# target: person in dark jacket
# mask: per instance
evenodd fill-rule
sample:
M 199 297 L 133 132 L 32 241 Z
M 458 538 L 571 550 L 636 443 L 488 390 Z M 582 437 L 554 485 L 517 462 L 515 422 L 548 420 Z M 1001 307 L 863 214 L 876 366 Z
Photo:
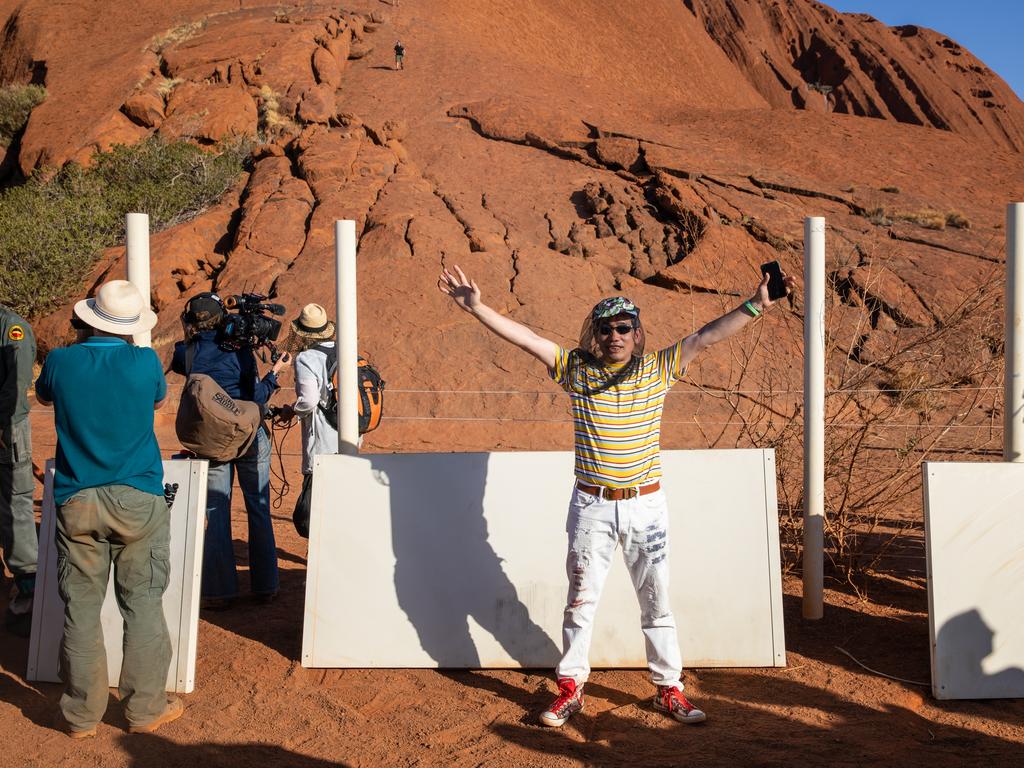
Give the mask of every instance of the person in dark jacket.
M 248 451 L 231 462 L 210 462 L 207 487 L 207 525 L 205 534 L 201 593 L 204 607 L 211 609 L 227 609 L 240 594 L 233 547 L 230 516 L 233 479 L 236 472 L 248 516 L 248 544 L 251 591 L 261 603 L 275 599 L 279 586 L 276 544 L 271 519 L 269 481 L 271 444 L 266 428 L 261 426 Z M 232 399 L 254 402 L 263 407 L 278 387 L 277 374 L 290 360 L 286 355 L 276 362 L 271 372 L 260 378 L 255 353 L 250 349 L 233 349 L 224 343 L 221 332 L 225 311 L 223 302 L 217 294 L 204 292 L 189 300 L 182 317 L 186 340 L 176 343 L 171 370 L 186 377 L 193 372 L 209 375 Z
M 4 562 L 14 577 L 15 590 L 6 612 L 5 625 L 11 632 L 26 637 L 30 633 L 38 551 L 38 547 L 33 500 L 34 482 L 31 453 L 31 433 L 27 392 L 32 382 L 36 345 L 31 326 L 10 308 L 0 304 L 0 544 Z

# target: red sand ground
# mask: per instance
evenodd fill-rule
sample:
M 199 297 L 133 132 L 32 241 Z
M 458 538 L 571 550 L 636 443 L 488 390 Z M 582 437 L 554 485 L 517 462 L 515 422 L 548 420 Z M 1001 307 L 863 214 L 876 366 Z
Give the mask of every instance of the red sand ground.
M 59 685 L 24 682 L 28 641 L 5 635 L 0 654 L 0 710 L 6 766 L 186 766 L 190 767 L 440 765 L 477 766 L 548 765 L 788 765 L 800 760 L 809 765 L 1019 765 L 1024 743 L 1024 701 L 936 702 L 927 686 L 889 680 L 861 669 L 840 647 L 874 670 L 922 683 L 930 681 L 927 610 L 921 534 L 909 536 L 902 551 L 862 582 L 866 600 L 830 585 L 824 620 L 813 623 L 800 619 L 800 578 L 784 578 L 787 669 L 689 670 L 686 679 L 689 695 L 710 714 L 706 725 L 683 727 L 650 709 L 652 688 L 643 670 L 596 671 L 587 686 L 587 708 L 558 732 L 535 724 L 554 691 L 551 670 L 307 670 L 299 666 L 306 544 L 294 531 L 289 516 L 297 492 L 294 488 L 274 514 L 281 569 L 281 592 L 278 601 L 266 607 L 243 600 L 229 611 L 201 613 L 195 692 L 185 696 L 186 715 L 152 735 L 130 735 L 114 697 L 95 740 L 73 742 L 59 730 Z M 244 570 L 246 555 L 244 514 L 235 503 L 235 553 Z M 35 436 L 40 456 L 52 440 L 44 409 L 37 409 Z M 287 475 L 296 483 L 294 431 L 285 446 Z

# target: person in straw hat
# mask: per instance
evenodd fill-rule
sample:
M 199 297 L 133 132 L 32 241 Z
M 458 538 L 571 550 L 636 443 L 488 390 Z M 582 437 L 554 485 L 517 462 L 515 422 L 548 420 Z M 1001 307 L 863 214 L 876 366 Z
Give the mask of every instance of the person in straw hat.
M 312 303 L 305 306 L 296 320 L 292 321 L 289 343 L 294 359 L 296 399 L 293 404 L 284 408 L 282 414 L 284 418 L 299 417 L 302 430 L 302 462 L 303 486 L 292 518 L 300 535 L 308 537 L 309 507 L 311 502 L 313 461 L 316 455 L 338 453 L 338 432 L 329 421 L 324 410 L 329 401 L 332 382 L 331 370 L 336 361 L 335 344 L 335 326 L 321 305 Z
M 112 565 L 114 570 L 114 586 L 124 623 L 124 646 L 119 691 L 131 733 L 148 733 L 182 715 L 182 701 L 164 692 L 172 651 L 161 600 L 169 579 L 169 511 L 164 497 L 161 455 L 154 431 L 154 412 L 165 400 L 166 384 L 160 360 L 152 349 L 133 346 L 132 335 L 153 329 L 158 319 L 134 284 L 116 279 L 103 285 L 94 297 L 76 303 L 73 315 L 91 330 L 80 343 L 49 352 L 35 387 L 38 403 L 53 406 L 58 441 L 53 491 L 56 508 L 56 544 L 58 556 L 58 589 L 66 604 L 60 668 L 66 686 L 59 705 L 72 738 L 93 737 L 108 702 L 108 675 L 100 616 Z

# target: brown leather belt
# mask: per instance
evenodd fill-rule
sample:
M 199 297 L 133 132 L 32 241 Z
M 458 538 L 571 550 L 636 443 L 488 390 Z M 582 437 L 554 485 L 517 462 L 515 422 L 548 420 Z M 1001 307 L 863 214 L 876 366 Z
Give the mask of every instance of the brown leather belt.
M 601 486 L 593 486 L 577 481 L 576 487 L 583 492 L 609 500 L 617 501 L 650 494 L 660 489 L 660 481 L 645 485 L 625 488 L 613 488 Z

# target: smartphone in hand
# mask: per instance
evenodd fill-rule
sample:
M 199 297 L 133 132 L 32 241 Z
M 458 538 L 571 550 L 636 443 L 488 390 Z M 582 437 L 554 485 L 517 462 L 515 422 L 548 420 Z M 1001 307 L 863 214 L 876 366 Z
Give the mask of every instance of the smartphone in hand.
M 778 261 L 772 261 L 761 265 L 760 269 L 762 274 L 769 276 L 768 290 L 769 294 L 769 299 L 773 301 L 779 300 L 787 295 L 787 291 L 780 265 Z

